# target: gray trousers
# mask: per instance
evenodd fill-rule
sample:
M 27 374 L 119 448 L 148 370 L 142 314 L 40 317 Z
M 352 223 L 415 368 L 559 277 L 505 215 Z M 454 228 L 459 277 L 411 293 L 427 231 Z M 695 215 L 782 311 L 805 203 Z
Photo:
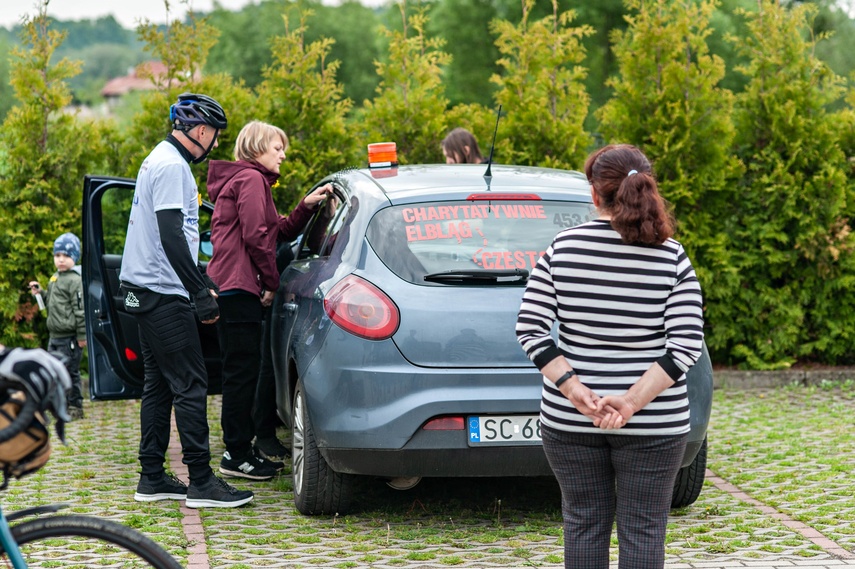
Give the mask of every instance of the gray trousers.
M 688 435 L 651 436 L 573 433 L 542 427 L 544 450 L 561 489 L 564 530 L 565 568 L 588 569 L 607 569 L 609 565 L 609 548 L 613 524 L 617 523 L 620 569 L 662 569 L 664 565 L 666 524 L 676 475 L 681 465 Z

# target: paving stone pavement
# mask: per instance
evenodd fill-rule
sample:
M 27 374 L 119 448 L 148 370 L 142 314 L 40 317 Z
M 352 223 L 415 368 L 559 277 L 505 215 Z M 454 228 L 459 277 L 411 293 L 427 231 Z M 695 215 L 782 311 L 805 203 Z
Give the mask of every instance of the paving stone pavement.
M 190 510 L 175 502 L 139 504 L 131 499 L 137 482 L 138 401 L 87 402 L 87 418 L 68 425 L 68 446 L 55 443 L 52 461 L 40 472 L 15 482 L 0 496 L 7 511 L 27 506 L 61 501 L 70 503 L 72 511 L 111 518 L 136 527 L 163 545 L 189 569 L 228 568 L 336 568 L 367 567 L 383 569 L 530 567 L 559 567 L 563 565 L 557 488 L 548 480 L 528 494 L 528 488 L 518 488 L 525 500 L 543 499 L 549 505 L 533 504 L 531 513 L 523 513 L 513 504 L 518 490 L 502 481 L 489 481 L 505 501 L 486 507 L 467 502 L 473 487 L 452 482 L 422 481 L 420 494 L 371 490 L 380 502 L 352 516 L 305 517 L 293 507 L 290 476 L 285 475 L 269 482 L 232 481 L 236 486 L 253 488 L 257 497 L 247 508 Z M 759 501 L 710 470 L 700 500 L 692 507 L 672 513 L 669 523 L 678 537 L 667 544 L 666 569 L 774 569 L 795 568 L 810 569 L 855 567 L 855 539 L 833 541 L 825 534 Z M 220 397 L 211 397 L 208 411 L 211 428 L 212 464 L 215 469 L 222 451 L 219 427 Z M 175 473 L 187 480 L 174 432 L 169 464 Z M 436 513 L 438 502 L 444 500 L 457 504 L 456 515 L 447 519 Z M 837 533 L 853 536 L 852 516 L 838 522 L 846 527 Z M 841 499 L 855 512 L 852 487 Z

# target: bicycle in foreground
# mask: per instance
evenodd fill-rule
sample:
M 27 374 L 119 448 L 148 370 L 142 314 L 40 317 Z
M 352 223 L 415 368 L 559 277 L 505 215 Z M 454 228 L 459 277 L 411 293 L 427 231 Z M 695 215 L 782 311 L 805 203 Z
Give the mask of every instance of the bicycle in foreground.
M 181 569 L 181 565 L 158 544 L 138 531 L 113 521 L 85 515 L 56 515 L 66 504 L 54 504 L 27 508 L 7 515 L 0 506 L 0 567 L 23 569 L 32 567 L 69 568 L 105 567 L 173 569 Z M 5 490 L 10 480 L 36 471 L 46 463 L 50 454 L 49 433 L 47 427 L 48 411 L 54 416 L 57 434 L 64 443 L 64 423 L 68 418 L 65 409 L 64 391 L 70 384 L 66 370 L 60 362 L 43 350 L 5 349 L 0 345 L 0 467 L 3 477 L 0 490 Z

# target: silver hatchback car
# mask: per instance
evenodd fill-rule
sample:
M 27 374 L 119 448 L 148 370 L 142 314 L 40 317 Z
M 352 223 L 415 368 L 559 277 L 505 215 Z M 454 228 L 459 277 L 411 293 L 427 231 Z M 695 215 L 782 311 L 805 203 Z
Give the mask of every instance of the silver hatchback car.
M 419 165 L 379 170 L 357 169 L 339 172 L 318 182 L 334 185 L 337 198 L 322 208 L 290 250 L 293 259 L 283 272 L 274 307 L 271 332 L 279 414 L 292 428 L 294 499 L 302 514 L 343 514 L 348 510 L 357 476 L 382 478 L 394 488 L 407 489 L 424 477 L 552 476 L 540 442 L 539 414 L 541 377 L 518 344 L 513 328 L 528 274 L 558 231 L 594 217 L 589 185 L 581 173 L 551 169 L 493 165 L 487 177 L 483 165 Z M 712 372 L 707 351 L 688 375 L 692 430 L 672 502 L 675 507 L 693 503 L 701 491 L 706 463 L 706 433 L 712 402 Z

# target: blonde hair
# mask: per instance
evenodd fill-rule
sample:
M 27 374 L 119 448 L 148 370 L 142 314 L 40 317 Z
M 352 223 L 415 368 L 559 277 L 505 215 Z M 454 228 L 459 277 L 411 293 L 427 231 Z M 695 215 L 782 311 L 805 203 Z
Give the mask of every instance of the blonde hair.
M 282 129 L 270 124 L 255 120 L 248 123 L 243 127 L 238 135 L 235 145 L 234 152 L 235 160 L 254 161 L 268 150 L 272 141 L 276 138 L 280 138 L 284 145 L 284 149 L 287 150 L 289 143 L 288 137 Z

